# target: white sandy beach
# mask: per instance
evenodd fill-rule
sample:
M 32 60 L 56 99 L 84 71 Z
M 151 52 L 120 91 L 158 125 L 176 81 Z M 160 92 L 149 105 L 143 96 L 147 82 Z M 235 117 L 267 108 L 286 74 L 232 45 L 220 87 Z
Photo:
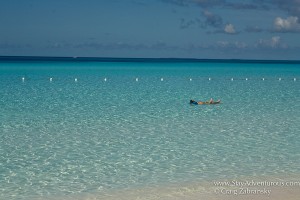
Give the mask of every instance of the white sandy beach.
M 298 177 L 288 178 L 267 178 L 253 179 L 249 178 L 241 180 L 232 180 L 231 183 L 239 184 L 246 183 L 246 181 L 251 184 L 263 184 L 259 186 L 247 185 L 249 186 L 214 186 L 214 182 L 209 183 L 209 182 L 187 184 L 155 187 L 148 187 L 136 189 L 126 189 L 98 194 L 79 195 L 75 195 L 60 197 L 53 197 L 53 199 L 66 200 L 72 199 L 83 200 L 201 200 L 240 200 L 238 199 L 248 200 L 298 200 L 300 195 L 300 182 Z M 278 182 L 278 185 L 268 186 L 268 184 L 274 184 Z

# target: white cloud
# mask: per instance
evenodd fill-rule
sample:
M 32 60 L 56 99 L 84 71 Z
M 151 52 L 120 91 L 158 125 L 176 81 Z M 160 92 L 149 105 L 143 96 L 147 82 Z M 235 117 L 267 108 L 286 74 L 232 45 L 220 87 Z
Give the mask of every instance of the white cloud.
M 234 43 L 236 47 L 236 48 L 243 49 L 248 47 L 248 45 L 244 42 L 236 42 Z
M 274 36 L 270 39 L 266 39 L 268 40 L 262 39 L 261 38 L 257 44 L 257 46 L 261 47 L 274 48 L 288 48 L 288 45 L 282 42 L 280 37 L 278 36 Z
M 271 42 L 270 43 L 271 47 L 277 47 L 280 43 L 280 37 L 279 36 L 275 36 L 271 38 Z
M 235 41 L 237 42 L 222 41 L 218 41 L 216 44 L 217 47 L 220 48 L 225 48 L 240 49 L 244 49 L 248 47 L 248 46 L 245 42 Z
M 224 29 L 225 33 L 231 34 L 235 34 L 236 32 L 234 26 L 231 24 L 227 24 Z
M 278 17 L 274 20 L 274 27 L 276 31 L 281 32 L 296 32 L 300 31 L 300 26 L 299 22 L 298 17 L 291 16 L 285 19 Z
M 217 44 L 218 47 L 223 47 L 224 48 L 229 46 L 231 44 L 227 41 L 218 41 Z

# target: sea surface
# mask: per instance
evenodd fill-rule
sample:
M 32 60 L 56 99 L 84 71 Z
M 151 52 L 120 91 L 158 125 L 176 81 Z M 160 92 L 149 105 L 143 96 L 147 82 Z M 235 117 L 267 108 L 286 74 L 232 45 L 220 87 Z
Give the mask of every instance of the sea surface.
M 169 185 L 247 177 L 300 175 L 300 63 L 293 63 L 201 62 L 92 62 L 26 61 L 20 62 L 2 61 L 0 65 L 0 199 L 48 199 L 76 197 L 92 194 L 100 197 L 111 191 Z M 206 101 L 211 98 L 222 101 L 220 105 L 190 105 L 188 100 Z

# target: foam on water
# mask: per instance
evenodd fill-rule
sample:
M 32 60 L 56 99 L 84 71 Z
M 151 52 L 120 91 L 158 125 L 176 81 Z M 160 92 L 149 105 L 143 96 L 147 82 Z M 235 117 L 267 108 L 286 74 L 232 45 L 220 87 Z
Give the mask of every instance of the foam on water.
M 127 189 L 188 182 L 206 181 L 219 179 L 266 175 L 273 176 L 300 172 L 300 124 L 300 84 L 293 79 L 300 76 L 300 70 L 295 66 L 248 64 L 184 63 L 176 64 L 162 63 L 20 63 L 0 63 L 0 70 L 0 144 L 0 199 L 29 199 L 42 197 L 49 198 L 62 195 L 100 193 L 109 190 Z M 222 104 L 214 106 L 192 106 L 188 104 L 190 99 L 207 100 L 211 97 L 222 100 Z

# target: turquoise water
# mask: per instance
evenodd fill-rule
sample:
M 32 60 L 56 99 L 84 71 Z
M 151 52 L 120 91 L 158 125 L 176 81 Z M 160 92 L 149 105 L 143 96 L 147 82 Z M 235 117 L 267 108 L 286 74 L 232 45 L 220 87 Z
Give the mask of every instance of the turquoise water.
M 300 66 L 296 64 L 222 63 L 159 63 L 61 62 L 42 62 L 6 63 L 2 62 L 0 68 L 0 199 L 30 199 L 43 197 L 45 199 L 60 196 L 78 195 L 96 193 L 100 196 L 108 191 L 129 188 L 151 187 L 155 185 L 176 184 L 187 182 L 207 181 L 245 176 L 278 176 L 276 175 L 300 174 Z M 223 100 L 221 105 L 192 106 L 188 103 L 190 99 L 207 100 L 211 98 Z

